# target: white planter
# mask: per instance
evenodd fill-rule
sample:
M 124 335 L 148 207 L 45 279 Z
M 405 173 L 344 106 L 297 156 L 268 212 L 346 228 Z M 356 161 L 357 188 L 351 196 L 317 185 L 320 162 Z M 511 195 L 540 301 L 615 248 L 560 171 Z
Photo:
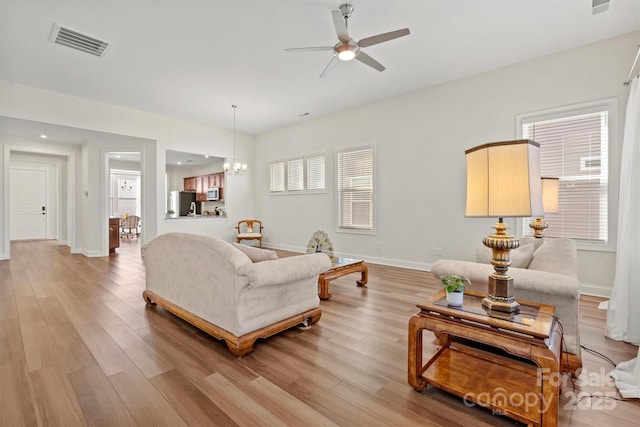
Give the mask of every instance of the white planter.
M 456 306 L 462 306 L 464 293 L 462 292 L 446 292 L 446 300 L 449 305 Z

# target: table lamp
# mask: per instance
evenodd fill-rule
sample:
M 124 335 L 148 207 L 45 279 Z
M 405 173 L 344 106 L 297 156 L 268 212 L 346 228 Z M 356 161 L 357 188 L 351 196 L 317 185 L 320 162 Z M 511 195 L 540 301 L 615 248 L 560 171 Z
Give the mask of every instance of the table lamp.
M 545 214 L 550 213 L 558 213 L 559 209 L 558 205 L 559 185 L 559 178 L 544 177 L 541 178 L 542 188 L 542 193 L 543 209 Z M 529 225 L 534 231 L 534 238 L 544 238 L 544 229 L 548 228 L 548 224 L 544 220 L 544 216 L 537 216 Z
M 492 250 L 493 255 L 491 263 L 494 267 L 494 273 L 488 277 L 488 292 L 482 303 L 487 309 L 505 312 L 519 312 L 519 305 L 513 295 L 513 280 L 507 273 L 511 262 L 509 256 L 511 250 L 519 247 L 519 239 L 506 233 L 507 227 L 503 221 L 503 217 L 527 217 L 543 215 L 539 152 L 540 148 L 539 144 L 530 140 L 517 140 L 485 144 L 465 151 L 467 168 L 467 184 L 466 217 L 499 217 L 498 222 L 494 226 L 496 233 L 483 239 L 483 244 Z

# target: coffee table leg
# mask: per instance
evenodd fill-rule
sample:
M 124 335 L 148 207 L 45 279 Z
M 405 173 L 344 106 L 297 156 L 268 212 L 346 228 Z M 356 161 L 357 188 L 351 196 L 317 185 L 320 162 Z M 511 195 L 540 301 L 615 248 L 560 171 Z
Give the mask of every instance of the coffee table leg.
M 363 262 L 361 266 L 361 280 L 356 282 L 358 287 L 365 286 L 368 282 L 368 268 L 364 262 Z
M 325 300 L 330 299 L 331 295 L 328 290 L 329 284 L 329 280 L 326 279 L 322 273 L 319 277 L 318 281 L 319 291 L 319 297 L 321 300 Z

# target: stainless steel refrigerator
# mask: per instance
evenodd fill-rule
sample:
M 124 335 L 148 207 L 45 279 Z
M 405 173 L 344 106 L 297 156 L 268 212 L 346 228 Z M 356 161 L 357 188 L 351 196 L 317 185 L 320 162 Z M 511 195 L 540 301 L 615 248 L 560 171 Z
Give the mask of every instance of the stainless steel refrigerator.
M 196 202 L 196 192 L 178 191 L 171 191 L 169 194 L 169 207 L 168 209 L 174 211 L 176 216 L 186 216 L 190 211 L 192 203 L 195 203 L 196 209 L 196 214 L 201 214 L 201 208 L 202 204 L 200 202 Z

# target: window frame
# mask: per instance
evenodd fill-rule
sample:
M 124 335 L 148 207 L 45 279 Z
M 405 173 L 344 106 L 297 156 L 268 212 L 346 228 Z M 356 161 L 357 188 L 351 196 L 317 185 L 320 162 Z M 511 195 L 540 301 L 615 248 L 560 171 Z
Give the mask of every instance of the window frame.
M 371 143 L 355 146 L 337 147 L 334 154 L 335 168 L 334 176 L 335 182 L 335 232 L 348 234 L 371 235 L 376 235 L 377 231 L 377 199 L 376 195 L 377 185 L 377 172 L 376 149 L 375 143 Z M 339 178 L 340 174 L 338 156 L 342 153 L 362 150 L 371 148 L 372 154 L 372 166 L 371 183 L 372 189 L 371 193 L 372 212 L 371 229 L 341 227 L 341 221 L 340 214 L 341 206 L 340 199 L 341 195 L 340 190 L 340 182 Z
M 586 251 L 607 252 L 615 252 L 617 243 L 617 216 L 619 172 L 619 165 L 617 153 L 620 142 L 617 137 L 617 130 L 619 126 L 618 113 L 618 98 L 608 98 L 599 100 L 530 112 L 517 114 L 515 119 L 516 135 L 518 139 L 523 139 L 523 125 L 533 122 L 566 118 L 580 115 L 608 111 L 608 138 L 607 155 L 608 159 L 607 184 L 607 222 L 606 226 L 607 232 L 607 242 L 599 242 L 574 238 L 578 249 Z M 524 236 L 528 229 L 528 221 L 526 225 L 524 220 L 516 219 L 515 230 L 517 236 Z
M 327 151 L 322 152 L 319 152 L 291 157 L 285 159 L 273 160 L 268 163 L 268 171 L 269 175 L 268 184 L 268 191 L 269 195 L 279 196 L 284 195 L 315 194 L 328 193 L 327 182 L 327 172 L 328 168 L 327 155 Z M 324 161 L 324 184 L 323 188 L 313 189 L 308 188 L 309 183 L 309 179 L 308 175 L 309 171 L 308 163 L 309 159 L 316 158 L 318 157 L 322 157 Z M 302 160 L 303 166 L 303 187 L 299 190 L 290 190 L 288 185 L 289 173 L 289 162 L 296 162 Z M 276 164 L 283 164 L 284 171 L 283 174 L 283 183 L 284 189 L 281 191 L 272 191 L 272 182 L 273 178 L 272 171 L 272 167 Z
M 142 175 L 140 171 L 136 171 L 120 169 L 109 169 L 109 206 L 110 216 L 119 216 L 124 209 L 121 208 L 120 200 L 135 200 L 135 212 L 129 215 L 134 215 L 141 216 L 142 201 L 141 196 Z M 135 182 L 134 188 L 131 191 L 136 197 L 118 197 L 123 191 L 119 188 L 121 179 Z

